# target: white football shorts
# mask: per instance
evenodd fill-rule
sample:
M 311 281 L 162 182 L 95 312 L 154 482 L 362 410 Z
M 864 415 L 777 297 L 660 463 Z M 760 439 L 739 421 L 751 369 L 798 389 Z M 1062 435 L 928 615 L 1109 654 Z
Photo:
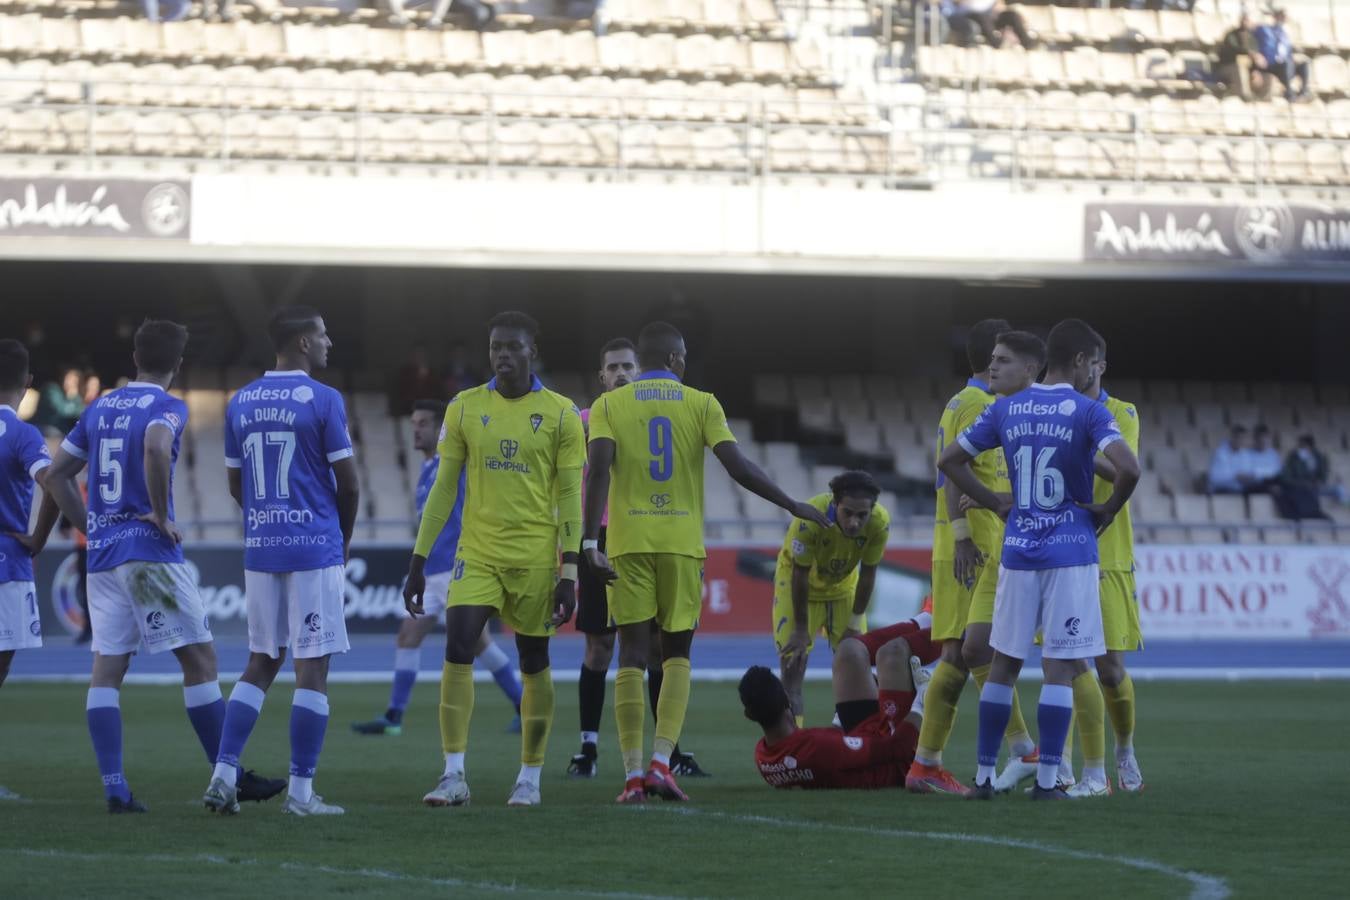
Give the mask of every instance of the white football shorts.
M 345 566 L 336 565 L 324 568 L 288 573 L 245 571 L 245 590 L 250 651 L 278 658 L 281 650 L 290 647 L 295 658 L 318 658 L 350 649 L 344 617 Z
M 1043 657 L 1069 659 L 1095 658 L 1106 652 L 1099 594 L 1098 564 L 1087 565 L 1040 570 L 1015 570 L 1001 567 L 998 579 L 990 643 L 992 647 L 1005 655 L 1024 660 L 1029 656 L 1038 630 L 1043 633 Z
M 42 647 L 40 616 L 38 612 L 35 586 L 33 582 L 0 582 L 0 652 Z
M 212 640 L 209 622 L 193 571 L 186 563 L 132 561 L 108 570 L 88 573 L 87 589 L 92 637 L 91 650 L 104 655 L 119 655 L 137 652 L 143 641 L 147 652 L 152 654 Z
M 453 574 L 453 570 L 426 575 L 426 587 L 423 597 L 424 617 L 435 617 L 439 623 L 444 624 L 449 590 Z M 410 616 L 405 609 L 405 616 Z

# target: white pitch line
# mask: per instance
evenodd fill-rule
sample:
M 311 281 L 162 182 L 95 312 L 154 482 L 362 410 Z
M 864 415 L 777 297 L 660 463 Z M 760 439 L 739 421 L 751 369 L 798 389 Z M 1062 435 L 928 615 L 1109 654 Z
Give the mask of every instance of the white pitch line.
M 1190 900 L 1224 900 L 1232 893 L 1226 881 L 1220 878 L 1173 867 L 1149 859 L 1070 849 L 1023 839 L 974 834 L 934 832 L 838 825 L 807 820 L 791 820 L 760 816 L 707 812 L 688 807 L 677 807 L 671 811 L 677 814 L 723 819 L 769 826 L 821 830 L 861 834 L 878 837 L 915 839 L 986 845 L 1023 850 L 1087 861 L 1109 863 L 1160 874 L 1183 880 L 1191 885 Z
M 427 877 L 380 869 L 352 869 L 329 866 L 239 858 L 232 859 L 210 854 L 185 855 L 155 854 L 90 853 L 38 848 L 0 848 L 0 855 L 7 855 L 98 863 L 136 861 L 151 863 L 176 863 L 258 867 L 302 874 L 324 874 L 373 879 L 394 883 L 481 890 L 502 893 L 532 893 L 563 897 L 573 896 L 614 900 L 690 900 L 686 897 L 613 891 L 597 891 L 582 889 L 562 889 L 466 879 Z

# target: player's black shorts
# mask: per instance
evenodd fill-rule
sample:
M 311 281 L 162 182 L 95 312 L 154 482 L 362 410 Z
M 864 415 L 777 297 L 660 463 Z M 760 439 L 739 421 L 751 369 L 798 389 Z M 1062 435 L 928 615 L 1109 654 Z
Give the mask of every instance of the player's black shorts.
M 582 552 L 578 572 L 578 610 L 576 618 L 576 629 L 584 634 L 605 635 L 614 634 L 616 629 L 610 622 L 605 582 L 593 572 L 584 554 Z M 604 553 L 606 546 L 606 530 L 602 526 L 599 537 L 599 549 Z

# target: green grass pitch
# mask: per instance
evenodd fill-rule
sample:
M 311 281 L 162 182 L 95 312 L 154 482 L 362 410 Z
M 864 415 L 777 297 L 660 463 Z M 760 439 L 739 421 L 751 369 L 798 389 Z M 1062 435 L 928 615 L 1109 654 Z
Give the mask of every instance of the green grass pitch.
M 403 736 L 396 738 L 358 738 L 347 723 L 379 712 L 387 695 L 384 685 L 333 685 L 331 724 L 315 787 L 349 811 L 342 819 L 297 820 L 281 815 L 279 799 L 224 820 L 207 814 L 198 802 L 209 775 L 175 688 L 130 686 L 123 690 L 127 774 L 134 791 L 152 808 L 146 817 L 108 817 L 84 723 L 82 686 L 13 684 L 0 688 L 0 782 L 28 799 L 0 805 L 0 897 L 256 897 L 312 896 L 739 897 L 826 896 L 1033 897 L 1344 897 L 1350 894 L 1350 705 L 1344 685 L 1330 683 L 1139 683 L 1138 753 L 1149 788 L 1143 795 L 1035 806 L 1020 794 L 987 804 L 896 792 L 775 792 L 761 782 L 750 760 L 756 729 L 741 717 L 733 684 L 696 683 L 684 743 L 715 776 L 684 781 L 693 803 L 620 809 L 611 802 L 621 786 L 612 720 L 608 713 L 602 734 L 601 778 L 573 783 L 562 774 L 575 745 L 575 686 L 561 683 L 541 809 L 509 810 L 503 805 L 518 765 L 518 737 L 504 733 L 508 713 L 493 685 L 480 683 L 468 767 L 474 805 L 460 810 L 427 810 L 418 802 L 441 768 L 433 686 L 425 681 L 416 689 Z M 277 685 L 247 751 L 246 764 L 268 774 L 285 775 L 290 685 Z M 974 693 L 968 688 L 947 761 L 961 777 L 973 772 Z M 808 684 L 808 709 L 818 721 L 830 708 L 827 685 Z M 1022 702 L 1034 717 L 1035 686 L 1026 686 Z

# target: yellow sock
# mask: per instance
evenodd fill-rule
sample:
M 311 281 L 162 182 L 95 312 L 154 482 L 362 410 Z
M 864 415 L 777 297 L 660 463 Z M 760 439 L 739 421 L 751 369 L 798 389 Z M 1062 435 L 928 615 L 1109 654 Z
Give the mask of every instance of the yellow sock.
M 522 673 L 521 723 L 522 739 L 522 766 L 541 767 L 544 763 L 545 753 L 554 713 L 555 693 L 550 667 L 538 673 L 532 674 Z
M 1127 673 L 1123 680 L 1115 687 L 1102 686 L 1107 713 L 1110 717 L 1115 735 L 1118 751 L 1132 749 L 1133 737 L 1135 726 L 1135 692 L 1131 677 Z
M 1012 754 L 1024 757 L 1035 749 L 1035 744 L 1031 739 L 1020 706 L 1019 693 L 1014 686 L 1011 713 L 1005 736 Z M 970 673 L 981 691 L 990 673 L 990 664 L 971 668 Z M 925 714 L 927 711 L 927 701 L 925 701 Z
M 1075 677 L 1072 683 L 1074 710 L 1084 761 L 1084 771 L 1099 769 L 1104 766 L 1105 754 L 1105 710 L 1102 692 L 1094 672 L 1086 671 Z
M 689 659 L 676 657 L 663 661 L 663 679 L 656 712 L 657 719 L 653 752 L 668 760 L 678 742 L 687 713 L 691 689 L 691 667 Z
M 945 661 L 940 661 L 932 674 L 925 697 L 924 712 L 915 758 L 926 765 L 941 765 L 942 753 L 954 727 L 959 699 L 967 678 L 965 671 Z
M 643 749 L 646 702 L 643 668 L 621 668 L 617 672 L 614 695 L 614 710 L 625 774 L 643 771 Z
M 439 714 L 443 753 L 464 753 L 467 748 L 470 722 L 474 705 L 473 664 L 454 664 L 446 662 L 443 668 Z

